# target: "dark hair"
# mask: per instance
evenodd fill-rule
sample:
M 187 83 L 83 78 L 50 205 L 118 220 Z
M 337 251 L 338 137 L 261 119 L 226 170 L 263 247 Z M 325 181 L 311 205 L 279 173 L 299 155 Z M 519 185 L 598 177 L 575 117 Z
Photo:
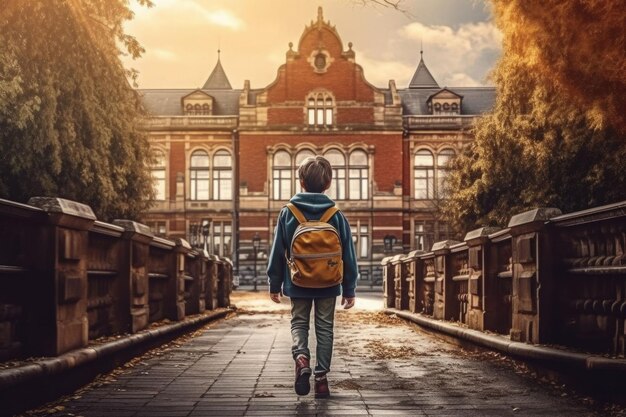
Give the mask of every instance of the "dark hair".
M 305 158 L 300 164 L 298 170 L 298 174 L 300 179 L 303 183 L 305 189 L 309 192 L 321 193 L 327 189 L 332 179 L 332 168 L 330 162 L 322 156 L 317 155 Z

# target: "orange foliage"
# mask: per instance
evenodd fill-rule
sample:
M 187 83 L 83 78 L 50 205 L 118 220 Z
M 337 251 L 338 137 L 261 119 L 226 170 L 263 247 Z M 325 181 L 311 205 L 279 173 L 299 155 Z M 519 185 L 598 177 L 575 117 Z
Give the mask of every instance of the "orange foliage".
M 504 35 L 504 47 L 509 59 L 518 60 L 545 81 L 548 85 L 552 84 L 564 93 L 586 112 L 588 118 L 595 127 L 611 126 L 622 132 L 626 133 L 626 9 L 624 0 L 492 0 L 497 23 Z

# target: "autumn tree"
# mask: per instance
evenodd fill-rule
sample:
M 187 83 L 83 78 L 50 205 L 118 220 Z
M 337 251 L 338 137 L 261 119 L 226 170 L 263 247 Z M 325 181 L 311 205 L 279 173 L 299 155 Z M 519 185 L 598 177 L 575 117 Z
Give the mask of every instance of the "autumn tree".
M 443 204 L 443 215 L 460 232 L 486 225 L 505 226 L 512 215 L 535 207 L 558 207 L 565 213 L 622 200 L 626 194 L 626 142 L 623 136 L 610 126 L 599 127 L 593 123 L 585 109 L 570 101 L 558 85 L 547 83 L 527 66 L 526 62 L 505 48 L 504 54 L 494 73 L 494 80 L 497 87 L 497 97 L 494 110 L 479 120 L 475 129 L 475 139 L 471 146 L 453 162 L 453 169 L 447 180 L 448 199 Z
M 129 72 L 121 65 L 120 53 L 129 53 L 136 57 L 143 51 L 136 40 L 123 32 L 122 23 L 133 16 L 126 0 L 61 0 L 52 2 L 47 0 L 4 0 L 0 12 L 0 197 L 23 202 L 36 195 L 60 196 L 89 204 L 100 218 L 134 217 L 147 208 L 153 192 L 151 178 L 148 170 L 149 148 L 146 135 L 139 128 L 139 119 L 142 115 L 140 99 L 128 81 Z M 150 5 L 148 0 L 138 0 L 141 4 Z
M 572 101 L 583 109 L 591 124 L 596 127 L 611 126 L 622 133 L 626 134 L 626 85 L 626 10 L 624 0 L 492 0 L 497 25 L 503 33 L 508 53 L 524 60 L 528 71 L 532 71 L 545 84 L 554 84 L 565 100 Z

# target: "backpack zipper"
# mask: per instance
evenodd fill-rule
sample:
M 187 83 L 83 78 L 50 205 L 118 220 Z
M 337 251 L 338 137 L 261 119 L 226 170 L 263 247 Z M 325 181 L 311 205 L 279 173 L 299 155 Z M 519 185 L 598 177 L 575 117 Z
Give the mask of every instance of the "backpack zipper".
M 333 226 L 329 225 L 330 226 L 318 227 L 305 227 L 301 228 L 298 232 L 294 234 L 291 241 L 290 248 L 293 248 L 293 244 L 296 238 L 300 235 L 306 232 L 314 230 L 327 230 L 332 232 L 339 238 L 339 242 L 341 246 L 341 240 L 337 231 Z
M 294 255 L 291 257 L 301 259 L 306 259 L 325 258 L 335 256 L 341 256 L 341 252 L 332 252 L 328 253 L 310 254 L 306 254 Z
M 296 237 L 306 232 L 314 230 L 320 230 L 320 227 L 316 226 L 317 227 L 303 227 L 293 235 L 289 249 L 290 256 L 289 260 L 294 258 L 293 251 L 293 245 Z M 338 238 L 340 247 L 341 247 L 341 239 L 338 232 L 332 225 L 328 224 L 328 226 L 322 226 L 321 229 L 324 230 L 328 230 L 335 234 Z M 297 257 L 303 257 L 307 258 L 312 257 L 314 258 L 320 256 L 317 254 L 310 254 L 308 255 L 300 255 Z M 341 255 L 340 251 L 337 255 Z M 325 254 L 321 256 L 326 256 Z

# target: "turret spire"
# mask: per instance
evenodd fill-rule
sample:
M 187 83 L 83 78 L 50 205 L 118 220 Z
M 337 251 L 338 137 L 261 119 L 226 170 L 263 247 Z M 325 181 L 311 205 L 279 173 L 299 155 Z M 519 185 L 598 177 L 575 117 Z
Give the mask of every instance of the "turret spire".
M 230 89 L 231 91 L 232 87 L 229 81 L 221 64 L 221 50 L 218 45 L 217 54 L 218 52 L 217 62 L 214 68 L 209 77 L 205 83 L 203 89 Z
M 417 68 L 409 84 L 409 89 L 418 88 L 440 88 L 432 75 L 426 66 L 423 59 L 423 47 L 421 47 L 420 52 L 420 60 Z

